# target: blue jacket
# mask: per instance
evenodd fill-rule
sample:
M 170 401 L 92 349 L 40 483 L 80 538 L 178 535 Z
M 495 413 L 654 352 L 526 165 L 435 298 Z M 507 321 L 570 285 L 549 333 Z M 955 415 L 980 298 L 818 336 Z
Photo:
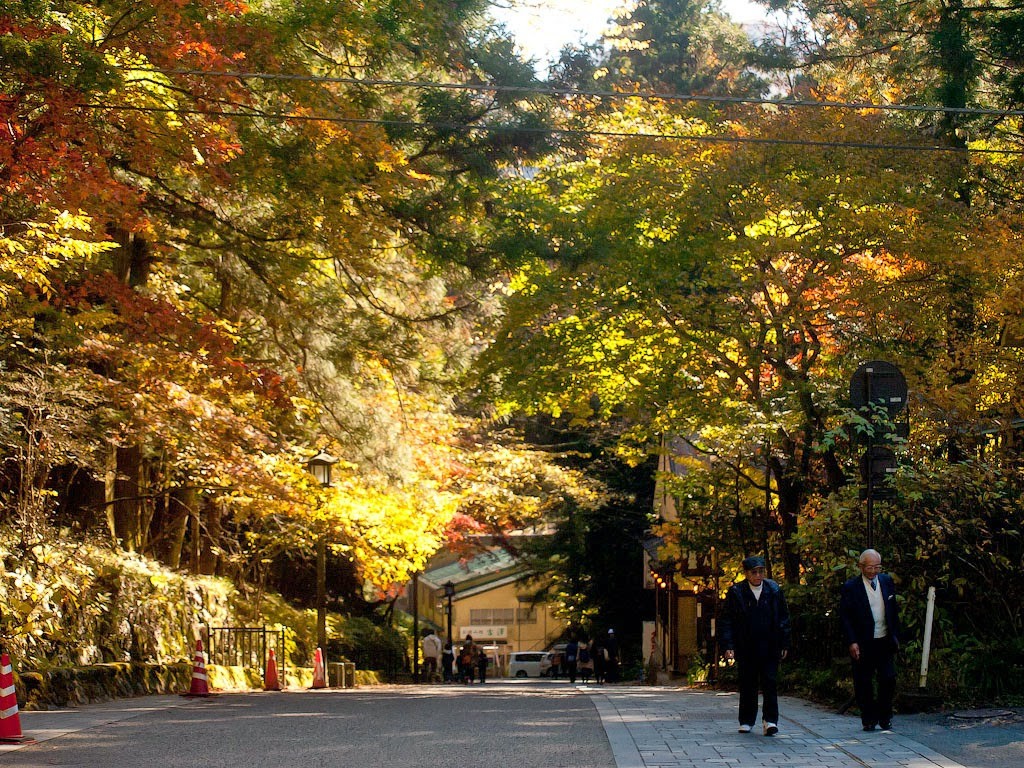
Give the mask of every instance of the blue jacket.
M 874 637 L 874 621 L 862 576 L 858 575 L 844 582 L 841 589 L 840 604 L 840 616 L 844 635 L 848 645 L 855 643 L 865 647 Z M 901 630 L 894 582 L 888 574 L 880 573 L 877 577 L 884 604 L 888 636 L 895 650 L 899 647 Z

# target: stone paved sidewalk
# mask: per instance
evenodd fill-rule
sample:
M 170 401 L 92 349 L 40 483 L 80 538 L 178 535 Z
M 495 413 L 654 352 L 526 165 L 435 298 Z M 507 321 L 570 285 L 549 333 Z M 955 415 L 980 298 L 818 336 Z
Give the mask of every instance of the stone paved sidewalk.
M 898 733 L 899 717 L 894 722 L 895 734 L 861 731 L 858 717 L 837 715 L 801 700 L 780 697 L 780 734 L 770 738 L 762 737 L 759 724 L 751 734 L 737 733 L 737 694 L 679 688 L 607 686 L 580 688 L 592 697 L 610 740 L 618 768 L 764 767 L 769 768 L 959 768 L 963 766 Z

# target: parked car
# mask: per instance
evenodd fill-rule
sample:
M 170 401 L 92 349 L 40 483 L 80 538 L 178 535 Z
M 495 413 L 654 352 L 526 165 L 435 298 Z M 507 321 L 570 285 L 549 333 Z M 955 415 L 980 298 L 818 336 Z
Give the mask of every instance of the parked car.
M 509 663 L 508 676 L 517 678 L 536 677 L 542 677 L 547 675 L 551 667 L 551 654 L 543 651 L 524 651 L 511 653 Z

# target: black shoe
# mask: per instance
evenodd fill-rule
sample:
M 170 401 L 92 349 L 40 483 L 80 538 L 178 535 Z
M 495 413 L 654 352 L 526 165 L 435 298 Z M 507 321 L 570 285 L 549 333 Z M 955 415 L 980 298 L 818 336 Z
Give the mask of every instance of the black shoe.
M 882 722 L 884 723 L 880 723 L 880 730 L 884 733 L 893 733 L 891 723 L 887 722 Z
M 864 725 L 863 727 L 863 731 L 868 732 L 874 731 L 876 727 L 875 725 Z

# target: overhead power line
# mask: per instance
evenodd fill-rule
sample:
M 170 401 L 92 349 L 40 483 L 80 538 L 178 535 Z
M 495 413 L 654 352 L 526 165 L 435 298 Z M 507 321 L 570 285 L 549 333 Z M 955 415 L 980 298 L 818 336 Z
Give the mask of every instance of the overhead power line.
M 389 127 L 440 129 L 455 132 L 540 134 L 566 136 L 622 138 L 641 138 L 714 143 L 818 147 L 823 148 L 956 153 L 974 153 L 1008 155 L 1024 155 L 1024 149 L 1019 150 L 987 148 L 969 149 L 944 145 L 927 145 L 860 142 L 839 142 L 805 139 L 788 139 L 748 136 L 720 136 L 658 132 L 654 133 L 505 125 L 471 125 L 443 122 L 344 117 L 336 116 L 286 113 L 268 113 L 251 110 L 222 110 L 172 107 L 150 107 L 94 103 L 89 103 L 87 107 L 95 110 L 185 114 L 191 114 L 215 117 L 240 117 L 244 118 L 302 122 L 322 122 Z
M 549 87 L 386 79 L 378 79 L 258 72 L 155 68 L 151 67 L 121 67 L 125 71 L 148 72 L 156 74 L 225 78 L 328 83 L 380 88 L 410 88 L 512 93 L 548 96 L 573 96 L 597 98 L 634 98 L 652 100 L 731 104 L 755 104 L 802 108 L 826 108 L 878 111 L 912 112 L 1002 117 L 1024 117 L 1024 110 L 930 105 L 896 104 L 818 100 L 783 100 L 764 97 L 754 97 L 668 93 L 644 91 L 607 91 Z

